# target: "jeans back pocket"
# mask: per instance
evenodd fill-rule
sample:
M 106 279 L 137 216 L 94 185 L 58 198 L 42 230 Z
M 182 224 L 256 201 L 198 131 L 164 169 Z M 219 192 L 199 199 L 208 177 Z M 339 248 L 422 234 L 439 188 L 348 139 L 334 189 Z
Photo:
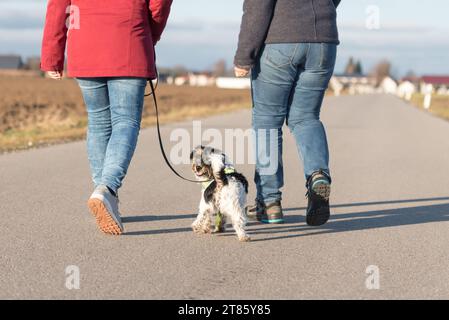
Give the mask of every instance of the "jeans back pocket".
M 328 43 L 321 43 L 320 46 L 320 68 L 329 69 L 333 69 L 335 65 L 337 52 L 337 46 L 336 44 Z
M 292 63 L 297 50 L 298 44 L 267 44 L 265 48 L 266 56 L 266 61 L 273 66 L 278 68 L 293 64 Z

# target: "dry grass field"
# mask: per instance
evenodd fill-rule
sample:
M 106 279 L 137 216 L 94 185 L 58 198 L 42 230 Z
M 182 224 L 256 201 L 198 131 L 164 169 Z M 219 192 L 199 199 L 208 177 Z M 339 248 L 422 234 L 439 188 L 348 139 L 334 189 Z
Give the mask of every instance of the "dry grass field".
M 21 149 L 62 142 L 83 139 L 86 133 L 87 117 L 80 90 L 74 80 L 68 79 L 57 81 L 48 79 L 27 77 L 12 77 L 2 76 L 0 80 L 0 152 Z M 161 118 L 161 122 L 168 122 L 226 112 L 232 110 L 250 106 L 250 92 L 246 90 L 226 90 L 213 87 L 202 88 L 190 87 L 177 87 L 165 85 L 160 85 L 157 90 Z M 155 124 L 154 109 L 151 98 L 147 98 L 145 104 L 144 115 L 142 123 L 143 128 Z
M 430 109 L 427 111 L 435 115 L 446 119 L 449 120 L 449 96 L 435 95 L 433 95 L 432 99 L 432 103 Z M 412 98 L 411 103 L 419 108 L 424 110 L 423 104 L 424 100 L 424 95 L 420 94 L 415 94 Z

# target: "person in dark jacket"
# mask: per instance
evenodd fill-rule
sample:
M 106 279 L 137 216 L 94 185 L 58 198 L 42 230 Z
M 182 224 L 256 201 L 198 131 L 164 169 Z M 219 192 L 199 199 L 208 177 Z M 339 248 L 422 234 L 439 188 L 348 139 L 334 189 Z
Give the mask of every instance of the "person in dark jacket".
M 334 69 L 339 38 L 336 19 L 337 15 L 336 9 L 341 0 L 245 0 L 238 47 L 234 62 L 236 76 L 243 77 L 251 73 L 253 107 L 252 122 L 255 133 L 256 166 L 255 179 L 257 190 L 256 204 L 248 209 L 248 215 L 264 223 L 283 223 L 284 219 L 281 205 L 284 176 L 282 158 L 283 139 L 282 128 L 285 122 L 294 136 L 299 153 L 303 161 L 308 198 L 307 223 L 313 226 L 318 226 L 327 222 L 330 216 L 329 202 L 331 179 L 329 167 L 329 152 L 325 130 L 320 118 L 320 112 L 324 96 Z
M 87 151 L 95 189 L 88 202 L 89 209 L 96 218 L 100 230 L 107 234 L 120 235 L 123 231 L 118 205 L 118 191 L 126 174 L 135 150 L 140 129 L 144 95 L 147 80 L 156 78 L 154 46 L 159 40 L 165 27 L 170 11 L 172 0 L 116 0 L 112 1 L 94 0 L 49 0 L 42 44 L 41 68 L 50 78 L 61 79 L 63 74 L 66 43 L 67 51 L 68 76 L 76 78 L 82 91 L 88 114 Z

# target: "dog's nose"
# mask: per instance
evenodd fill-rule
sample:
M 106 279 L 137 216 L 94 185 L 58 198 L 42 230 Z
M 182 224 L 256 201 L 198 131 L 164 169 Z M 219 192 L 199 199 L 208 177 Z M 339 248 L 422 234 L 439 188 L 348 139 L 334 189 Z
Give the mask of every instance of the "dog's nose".
M 196 168 L 196 171 L 199 171 L 203 168 L 200 166 L 196 166 L 195 170 Z

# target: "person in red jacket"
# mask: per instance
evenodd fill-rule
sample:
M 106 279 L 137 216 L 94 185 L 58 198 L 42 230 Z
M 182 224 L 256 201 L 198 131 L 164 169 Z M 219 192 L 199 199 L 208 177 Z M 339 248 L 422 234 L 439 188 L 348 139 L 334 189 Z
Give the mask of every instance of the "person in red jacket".
M 88 202 L 89 209 L 96 218 L 99 229 L 105 233 L 116 235 L 122 234 L 123 230 L 118 205 L 118 191 L 126 174 L 135 150 L 140 129 L 145 89 L 147 80 L 156 78 L 155 54 L 154 47 L 161 37 L 169 16 L 172 0 L 49 0 L 48 5 L 42 45 L 41 68 L 50 78 L 61 79 L 63 75 L 66 45 L 67 47 L 67 76 L 76 78 L 82 91 L 88 114 L 87 151 L 95 189 Z

